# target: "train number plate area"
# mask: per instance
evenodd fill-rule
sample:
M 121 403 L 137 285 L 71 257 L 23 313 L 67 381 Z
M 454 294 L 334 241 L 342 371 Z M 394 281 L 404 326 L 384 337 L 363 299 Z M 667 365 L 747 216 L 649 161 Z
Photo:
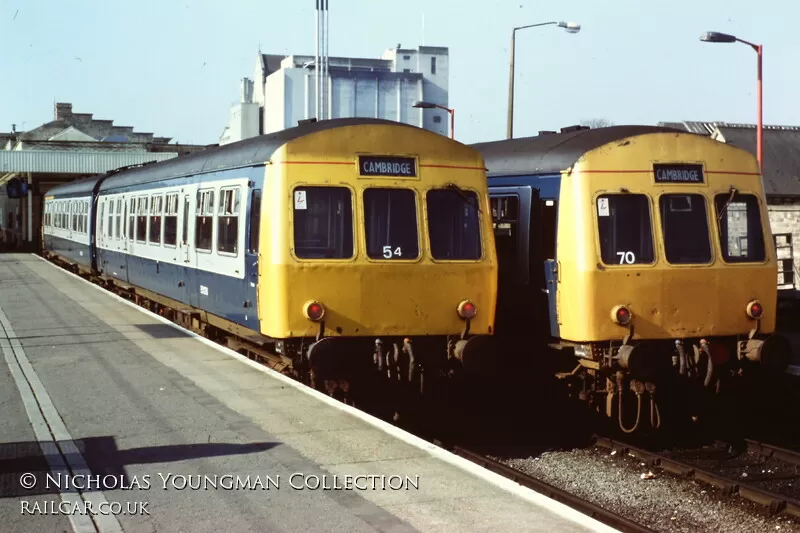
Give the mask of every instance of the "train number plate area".
M 403 177 L 417 177 L 416 158 L 406 157 L 359 156 L 359 170 L 361 176 L 380 176 Z
M 679 163 L 669 164 L 657 164 L 652 165 L 654 169 L 655 183 L 686 184 L 704 184 L 704 174 L 703 165 L 699 164 L 683 164 Z

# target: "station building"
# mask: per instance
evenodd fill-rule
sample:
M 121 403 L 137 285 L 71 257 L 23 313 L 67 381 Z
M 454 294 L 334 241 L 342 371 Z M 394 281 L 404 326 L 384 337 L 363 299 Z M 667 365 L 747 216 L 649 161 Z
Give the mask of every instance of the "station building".
M 49 189 L 56 185 L 101 173 L 120 167 L 170 159 L 186 153 L 207 148 L 205 146 L 170 144 L 171 138 L 155 136 L 151 133 L 136 132 L 133 127 L 114 125 L 112 120 L 97 120 L 89 113 L 74 113 L 70 103 L 55 103 L 53 120 L 26 132 L 18 132 L 14 126 L 10 133 L 0 133 L 0 248 L 37 251 L 41 246 L 40 226 L 43 198 Z
M 296 126 L 300 120 L 354 117 L 380 118 L 410 124 L 444 135 L 449 135 L 449 116 L 446 110 L 413 108 L 415 101 L 424 101 L 448 107 L 449 52 L 447 47 L 420 46 L 414 49 L 398 47 L 386 50 L 379 59 L 329 56 L 323 104 L 318 116 L 316 105 L 316 81 L 315 56 L 258 54 L 253 78 L 241 79 L 240 101 L 231 108 L 230 122 L 220 137 L 220 145 Z

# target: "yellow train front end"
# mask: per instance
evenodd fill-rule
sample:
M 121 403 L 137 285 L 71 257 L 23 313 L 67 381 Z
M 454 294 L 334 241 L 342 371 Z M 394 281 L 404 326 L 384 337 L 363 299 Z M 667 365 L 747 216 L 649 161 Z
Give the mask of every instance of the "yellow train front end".
M 649 411 L 651 424 L 660 425 L 657 406 L 653 400 L 659 387 L 690 384 L 701 389 L 718 391 L 731 379 L 752 366 L 780 371 L 788 365 L 789 348 L 785 338 L 774 334 L 777 299 L 777 263 L 758 164 L 749 152 L 703 137 L 686 133 L 655 133 L 633 137 L 588 151 L 562 177 L 558 237 L 558 285 L 556 302 L 560 340 L 571 344 L 596 396 L 603 398 L 608 415 L 617 414 L 623 430 L 632 431 L 624 421 L 623 395 L 631 395 L 636 428 Z M 640 405 L 648 394 L 652 402 L 650 411 Z
M 289 358 L 308 364 L 314 376 L 352 373 L 368 365 L 391 378 L 409 381 L 419 380 L 418 370 L 425 366 L 431 375 L 470 354 L 480 338 L 493 334 L 497 270 L 483 159 L 475 150 L 429 131 L 397 124 L 363 124 L 321 130 L 288 142 L 275 153 L 266 168 L 262 212 L 258 291 L 258 308 L 262 335 L 276 340 L 276 351 Z

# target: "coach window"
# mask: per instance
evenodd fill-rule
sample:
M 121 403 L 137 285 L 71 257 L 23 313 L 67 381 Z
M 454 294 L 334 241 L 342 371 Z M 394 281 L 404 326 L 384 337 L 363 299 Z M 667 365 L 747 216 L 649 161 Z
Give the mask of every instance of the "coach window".
M 148 196 L 141 196 L 137 198 L 137 203 L 136 238 L 136 242 L 145 243 L 147 235 L 148 205 Z
M 124 198 L 122 199 L 123 205 L 123 211 L 122 220 L 120 228 L 121 239 L 125 240 L 128 234 L 127 231 L 128 217 L 129 219 L 128 200 Z
M 218 212 L 217 233 L 217 251 L 220 253 L 237 255 L 238 251 L 238 238 L 239 220 L 238 215 L 240 207 L 240 187 L 224 189 L 220 190 L 220 199 Z
M 347 259 L 352 257 L 354 252 L 353 235 L 352 194 L 349 189 L 342 187 L 298 187 L 292 192 L 293 212 L 294 254 L 301 259 Z
M 364 205 L 366 248 L 368 257 L 375 259 L 395 260 L 402 259 L 415 259 L 419 256 L 419 252 L 416 196 L 413 190 L 407 189 L 371 188 L 365 190 L 363 195 Z
M 711 246 L 705 199 L 703 195 L 695 194 L 663 194 L 659 201 L 660 205 L 661 221 L 665 251 L 667 261 L 672 264 L 703 264 L 710 263 L 712 259 Z
M 158 195 L 152 195 L 150 199 L 150 211 L 149 240 L 150 244 L 161 245 L 161 227 L 163 208 L 163 195 Z
M 122 229 L 122 220 L 123 222 L 122 213 L 122 209 L 123 201 L 121 197 L 116 200 L 116 211 L 114 231 L 114 235 L 115 239 L 119 240 Z
M 203 251 L 210 252 L 212 247 L 213 222 L 214 210 L 214 190 L 200 190 L 197 195 L 196 215 L 195 226 L 195 248 L 199 251 Z
M 520 238 L 519 199 L 517 195 L 492 197 L 490 201 L 498 264 L 502 279 L 514 280 L 520 283 L 527 283 L 529 278 L 528 269 L 529 259 L 519 253 Z
M 164 218 L 164 246 L 176 247 L 177 235 L 178 207 L 178 193 L 173 193 L 166 196 L 166 202 Z
M 76 231 L 78 230 L 78 201 L 71 201 L 71 213 L 72 217 L 71 230 Z
M 130 203 L 128 213 L 128 240 L 133 242 L 135 235 L 136 209 L 136 199 L 131 196 Z
M 104 215 L 105 211 L 105 202 L 101 200 L 100 205 L 100 209 L 98 219 L 98 225 L 99 223 L 98 232 L 99 235 L 104 236 L 105 234 L 105 224 L 106 224 Z
M 741 262 L 763 262 L 766 256 L 759 204 L 757 197 L 751 194 L 720 194 L 715 197 L 716 217 L 721 241 L 720 244 L 724 261 L 732 263 Z
M 250 218 L 249 225 L 250 229 L 249 240 L 249 252 L 253 254 L 257 254 L 259 249 L 260 223 L 261 207 L 261 189 L 256 189 L 252 191 Z
M 437 189 L 428 191 L 426 197 L 429 236 L 432 258 L 442 260 L 479 260 L 482 254 L 481 233 L 478 214 L 479 206 L 478 196 L 473 192 L 454 187 L 446 189 Z
M 652 264 L 654 260 L 654 252 L 649 198 L 645 195 L 639 194 L 615 194 L 599 196 L 596 201 L 599 239 L 602 263 L 610 265 L 641 264 Z
M 115 203 L 114 199 L 108 199 L 106 202 L 108 206 L 107 221 L 104 233 L 110 240 L 113 236 L 113 228 L 115 217 Z
M 188 245 L 188 233 L 189 221 L 190 203 L 190 199 L 189 195 L 185 195 L 184 198 L 183 214 L 182 227 L 182 245 Z

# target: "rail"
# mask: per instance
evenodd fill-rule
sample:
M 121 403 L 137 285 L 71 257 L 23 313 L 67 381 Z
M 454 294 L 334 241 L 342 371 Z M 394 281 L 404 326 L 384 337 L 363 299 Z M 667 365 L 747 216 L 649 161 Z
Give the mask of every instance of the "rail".
M 678 475 L 692 478 L 718 488 L 730 495 L 737 495 L 752 502 L 768 507 L 774 513 L 783 513 L 800 518 L 800 502 L 787 496 L 762 489 L 750 484 L 743 483 L 656 452 L 649 451 L 604 437 L 595 437 L 595 444 L 622 453 L 627 453 L 653 466 Z M 766 457 L 774 457 L 796 464 L 800 464 L 800 455 L 795 452 L 753 441 L 747 441 L 748 450 Z

